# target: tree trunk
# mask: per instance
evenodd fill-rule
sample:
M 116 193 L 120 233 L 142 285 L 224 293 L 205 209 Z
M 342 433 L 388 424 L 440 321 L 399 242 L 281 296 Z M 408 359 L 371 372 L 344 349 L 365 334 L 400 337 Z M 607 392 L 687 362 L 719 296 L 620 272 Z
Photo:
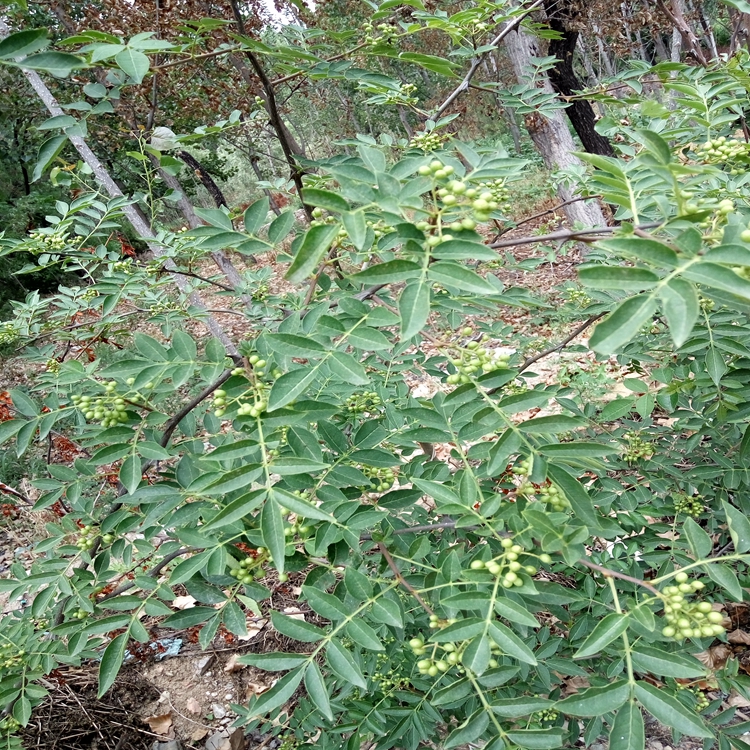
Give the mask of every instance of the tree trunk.
M 555 110 L 547 116 L 540 113 L 533 113 L 525 117 L 525 125 L 535 145 L 548 168 L 554 170 L 580 165 L 580 161 L 573 154 L 576 148 L 565 119 L 560 110 Z M 506 36 L 505 45 L 516 76 L 519 82 L 526 80 L 532 68 L 532 59 L 543 57 L 536 40 L 522 30 L 517 30 Z M 606 221 L 600 207 L 596 201 L 587 202 L 579 201 L 566 206 L 563 210 L 571 224 L 579 223 L 583 225 L 593 227 L 606 225 Z M 561 184 L 558 188 L 558 195 L 562 203 L 575 197 L 570 188 Z M 546 77 L 540 79 L 537 83 L 542 89 L 552 93 L 552 85 Z
M 228 207 L 227 202 L 221 190 L 208 172 L 203 167 L 195 157 L 186 151 L 182 150 L 177 152 L 177 156 L 184 161 L 189 168 L 192 169 L 211 197 L 218 208 L 223 206 Z
M 569 5 L 546 0 L 545 4 L 549 26 L 561 36 L 557 39 L 552 39 L 549 44 L 548 54 L 557 57 L 557 63 L 549 72 L 550 83 L 557 94 L 568 98 L 584 87 L 575 74 L 573 60 L 579 34 L 572 26 L 573 12 Z M 614 156 L 615 152 L 608 139 L 595 130 L 596 116 L 590 103 L 583 99 L 574 99 L 565 111 L 587 152 L 607 156 Z

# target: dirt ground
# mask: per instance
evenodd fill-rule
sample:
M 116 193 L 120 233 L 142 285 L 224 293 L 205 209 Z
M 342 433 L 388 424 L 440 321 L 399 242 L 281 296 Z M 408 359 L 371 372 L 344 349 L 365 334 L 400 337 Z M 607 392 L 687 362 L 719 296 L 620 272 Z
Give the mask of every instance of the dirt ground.
M 234 731 L 231 727 L 237 717 L 232 707 L 270 688 L 278 675 L 238 664 L 237 657 L 248 652 L 292 651 L 305 645 L 291 643 L 274 631 L 264 617 L 248 619 L 249 636 L 243 640 L 221 631 L 208 651 L 202 652 L 197 643 L 197 630 L 158 633 L 158 623 L 153 623 L 157 650 L 136 649 L 112 688 L 102 699 L 96 697 L 97 664 L 57 670 L 44 681 L 51 694 L 35 712 L 23 735 L 24 747 L 31 750 L 179 750 L 171 741 L 178 740 L 184 750 L 245 750 L 265 748 L 272 750 L 281 742 L 276 736 Z M 575 278 L 575 267 L 580 260 L 580 249 L 571 249 L 551 262 L 537 245 L 523 245 L 508 253 L 508 264 L 491 270 L 509 287 L 527 285 L 532 273 L 534 291 L 553 302 L 562 301 L 561 289 Z M 14 560 L 26 561 L 35 536 L 43 533 L 43 525 L 26 517 L 0 519 L 0 577 Z M 230 310 L 233 302 L 228 296 L 210 293 L 205 296 L 209 307 L 232 336 L 242 337 L 245 319 Z M 653 722 L 648 724 L 647 750 L 700 750 L 702 742 L 687 737 L 674 745 L 671 731 Z M 287 586 L 265 581 L 274 591 L 273 606 L 300 618 L 306 614 L 294 609 L 298 583 L 292 578 Z M 19 361 L 8 360 L 0 373 L 0 391 L 24 383 L 26 375 Z M 253 268 L 268 267 L 274 272 L 268 284 L 275 294 L 288 284 L 282 279 L 284 269 L 270 253 Z M 543 380 L 555 377 L 568 355 L 556 355 L 533 370 Z M 528 326 L 529 312 L 510 307 L 503 310 L 503 319 L 517 328 Z M 555 218 L 548 215 L 506 234 L 502 238 L 532 234 Z M 438 386 L 415 373 L 409 383 L 419 396 L 427 396 Z M 593 744 L 591 750 L 607 750 L 607 744 Z M 536 334 L 547 339 L 551 332 L 537 329 Z M 190 607 L 190 597 L 182 597 L 182 606 Z M 533 260 L 541 258 L 545 261 L 535 266 Z M 621 374 L 612 370 L 613 381 Z

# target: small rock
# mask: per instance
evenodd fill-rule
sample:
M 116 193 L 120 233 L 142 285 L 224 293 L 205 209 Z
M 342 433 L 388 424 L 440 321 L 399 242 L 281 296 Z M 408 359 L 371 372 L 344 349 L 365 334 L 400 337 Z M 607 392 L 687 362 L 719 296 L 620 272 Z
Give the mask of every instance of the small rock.
M 224 697 L 225 700 L 229 700 L 228 701 L 233 699 L 233 695 L 230 693 L 231 694 L 226 694 Z
M 650 750 L 663 750 L 663 744 L 657 741 L 653 741 L 648 744 L 650 745 L 649 746 Z
M 170 740 L 165 742 L 161 742 L 157 741 L 152 744 L 152 750 L 182 750 L 182 744 L 177 740 Z
M 196 672 L 200 675 L 204 675 L 215 658 L 213 654 L 210 654 L 198 660 L 195 665 Z
M 216 732 L 208 738 L 205 746 L 206 750 L 241 750 L 244 743 L 244 738 L 242 729 L 238 728 L 233 731 L 225 728 Z
M 227 714 L 226 710 L 222 705 L 218 704 L 212 704 L 212 713 L 216 719 L 223 719 Z

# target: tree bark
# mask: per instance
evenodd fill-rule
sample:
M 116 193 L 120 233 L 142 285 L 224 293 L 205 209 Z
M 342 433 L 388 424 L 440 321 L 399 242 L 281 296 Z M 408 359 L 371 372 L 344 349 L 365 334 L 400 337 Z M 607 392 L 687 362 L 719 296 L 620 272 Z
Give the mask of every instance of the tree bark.
M 208 172 L 204 168 L 196 158 L 185 150 L 177 151 L 177 156 L 191 169 L 198 178 L 212 198 L 218 209 L 223 206 L 228 207 L 227 202 L 221 190 Z
M 561 36 L 556 39 L 552 39 L 549 44 L 548 54 L 557 57 L 557 63 L 549 72 L 550 83 L 557 94 L 564 97 L 569 97 L 584 88 L 576 75 L 573 62 L 579 33 L 572 25 L 573 11 L 568 3 L 546 0 L 545 5 L 547 12 L 549 26 Z M 587 152 L 607 156 L 614 156 L 615 152 L 608 139 L 595 130 L 596 116 L 590 103 L 583 99 L 573 99 L 565 111 Z
M 535 145 L 548 168 L 554 170 L 581 165 L 574 153 L 576 147 L 561 111 L 556 110 L 547 115 L 537 112 L 525 116 L 525 125 Z M 543 57 L 536 39 L 520 29 L 506 36 L 506 48 L 516 76 L 519 82 L 527 80 L 532 67 L 532 59 Z M 606 225 L 604 214 L 596 201 L 586 202 L 581 201 L 565 206 L 564 211 L 571 224 L 578 222 L 586 226 L 596 227 Z M 573 191 L 562 183 L 558 188 L 558 195 L 562 203 L 575 197 Z M 552 94 L 552 87 L 548 78 L 544 77 L 537 82 L 540 88 Z

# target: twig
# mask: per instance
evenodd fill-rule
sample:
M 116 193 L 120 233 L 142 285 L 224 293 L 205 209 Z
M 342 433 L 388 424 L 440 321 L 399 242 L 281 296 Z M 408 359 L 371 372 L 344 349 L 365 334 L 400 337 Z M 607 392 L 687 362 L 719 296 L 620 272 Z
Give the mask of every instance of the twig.
M 17 498 L 21 500 L 25 503 L 29 505 L 34 505 L 33 501 L 19 491 L 0 481 L 0 493 L 5 493 Z
M 149 577 L 156 578 L 163 569 L 171 562 L 178 557 L 195 551 L 199 548 L 191 547 L 183 547 L 167 555 L 156 565 L 152 569 L 145 574 Z M 132 581 L 126 584 L 123 584 L 105 596 L 97 600 L 98 604 L 113 598 L 137 585 Z
M 473 60 L 469 70 L 460 84 L 432 114 L 429 118 L 434 120 L 441 116 L 446 109 L 465 91 L 469 88 L 471 80 L 489 52 L 484 52 Z M 490 46 L 495 47 L 529 15 L 534 10 L 542 4 L 544 0 L 536 0 L 523 14 L 510 21 L 490 43 Z
M 554 212 L 576 202 L 592 199 L 599 199 L 603 197 L 600 195 L 593 195 L 589 196 L 578 196 L 570 199 L 550 208 L 526 218 L 503 230 L 498 236 L 499 237 L 510 231 L 541 217 Z
M 565 241 L 576 239 L 593 242 L 597 239 L 596 235 L 610 235 L 623 228 L 619 226 L 575 230 L 571 229 L 561 230 L 544 235 L 508 239 L 490 243 L 489 247 L 496 249 L 521 245 L 534 244 L 546 242 Z M 640 230 L 657 228 L 663 226 L 664 222 L 650 222 L 639 225 L 635 228 Z
M 417 533 L 435 530 L 454 528 L 456 523 L 452 518 L 445 521 L 432 524 L 428 524 L 408 527 L 397 529 L 393 529 L 389 532 L 394 535 L 402 535 L 410 533 Z M 370 541 L 373 539 L 372 534 L 367 533 L 360 536 L 360 541 Z M 475 526 L 465 527 L 468 530 L 476 528 Z
M 172 434 L 182 419 L 231 377 L 233 370 L 227 369 L 212 383 L 205 388 L 197 395 L 186 404 L 172 417 L 168 420 L 166 424 L 160 440 L 160 445 L 164 448 L 168 444 Z
M 170 274 L 176 274 L 197 279 L 209 284 L 216 286 L 226 291 L 232 292 L 236 292 L 235 288 L 223 284 L 191 272 L 174 270 L 170 270 Z
M 383 542 L 378 542 L 378 548 L 400 584 L 411 593 L 411 594 L 428 614 L 434 615 L 434 611 L 422 598 L 416 590 L 405 579 Z
M 609 569 L 594 563 L 582 557 L 578 562 L 588 568 L 600 572 L 603 576 L 611 578 L 616 578 L 630 582 L 647 589 L 660 598 L 661 594 L 657 588 L 645 581 L 623 573 L 618 571 Z
M 519 372 L 522 372 L 539 360 L 551 354 L 564 348 L 569 343 L 577 337 L 580 333 L 607 314 L 607 310 L 589 318 L 580 325 L 568 336 L 562 341 L 556 345 L 532 357 L 526 359 L 520 366 Z
M 194 61 L 207 59 L 213 57 L 231 53 L 242 50 L 241 46 L 227 48 L 214 50 L 178 60 L 173 60 L 151 68 L 151 70 L 156 72 L 180 65 L 189 63 Z

